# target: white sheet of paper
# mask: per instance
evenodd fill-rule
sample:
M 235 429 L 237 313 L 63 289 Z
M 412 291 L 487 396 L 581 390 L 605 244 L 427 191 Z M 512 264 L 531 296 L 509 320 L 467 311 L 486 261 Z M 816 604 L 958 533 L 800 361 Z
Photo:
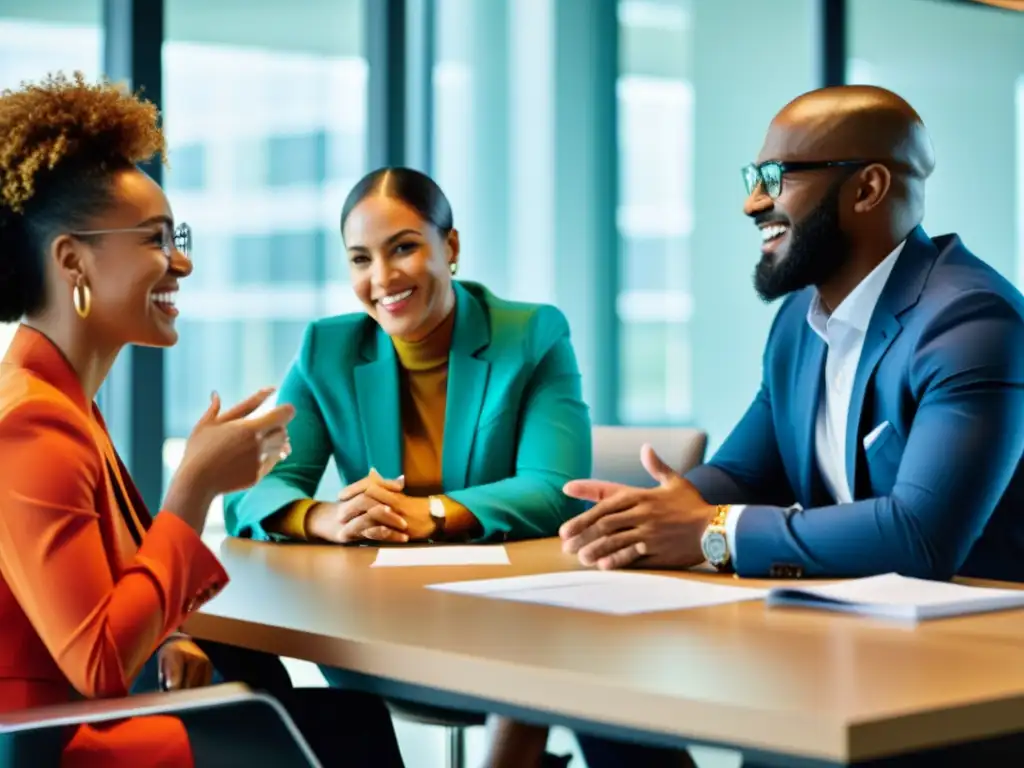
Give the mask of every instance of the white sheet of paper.
M 493 565 L 510 565 L 505 547 L 501 545 L 452 546 L 447 545 L 380 548 L 372 567 L 444 566 Z
M 915 622 L 923 620 L 1024 607 L 1024 590 L 986 588 L 906 577 L 893 573 L 851 580 L 819 586 L 781 587 L 772 589 L 767 597 L 767 604 L 823 609 L 858 614 L 866 616 Z
M 524 602 L 619 615 L 688 609 L 763 598 L 767 590 L 732 586 L 672 577 L 616 571 L 575 571 L 506 578 L 434 584 L 427 588 L 462 594 Z

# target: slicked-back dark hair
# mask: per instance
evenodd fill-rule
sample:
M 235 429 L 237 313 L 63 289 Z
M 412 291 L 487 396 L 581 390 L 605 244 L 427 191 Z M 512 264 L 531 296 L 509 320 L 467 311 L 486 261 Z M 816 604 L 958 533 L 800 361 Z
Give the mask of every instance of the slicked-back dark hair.
M 385 167 L 373 171 L 362 178 L 349 193 L 343 205 L 340 220 L 342 235 L 348 218 L 355 207 L 367 197 L 378 194 L 401 201 L 413 209 L 426 221 L 436 228 L 442 237 L 446 237 L 454 228 L 453 215 L 449 201 L 435 181 L 425 174 L 409 168 L 399 167 Z

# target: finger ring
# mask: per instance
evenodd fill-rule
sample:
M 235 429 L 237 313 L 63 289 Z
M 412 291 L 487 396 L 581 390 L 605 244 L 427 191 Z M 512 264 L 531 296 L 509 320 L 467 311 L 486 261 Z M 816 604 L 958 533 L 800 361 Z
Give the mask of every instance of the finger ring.
M 265 452 L 261 452 L 259 459 L 260 464 L 266 463 L 269 457 L 268 453 L 264 451 Z
M 279 454 L 279 456 L 280 460 L 284 460 L 287 459 L 290 454 L 290 451 L 286 450 L 281 450 Z

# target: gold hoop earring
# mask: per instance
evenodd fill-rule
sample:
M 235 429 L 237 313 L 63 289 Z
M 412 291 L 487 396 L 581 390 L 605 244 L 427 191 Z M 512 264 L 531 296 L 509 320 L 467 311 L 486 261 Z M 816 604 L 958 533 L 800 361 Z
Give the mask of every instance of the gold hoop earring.
M 84 319 L 89 316 L 91 309 L 91 291 L 88 285 L 79 277 L 73 289 L 73 302 L 75 310 L 79 317 Z
M 458 266 L 457 262 L 451 262 L 449 266 L 450 272 L 452 276 L 456 275 L 458 270 Z

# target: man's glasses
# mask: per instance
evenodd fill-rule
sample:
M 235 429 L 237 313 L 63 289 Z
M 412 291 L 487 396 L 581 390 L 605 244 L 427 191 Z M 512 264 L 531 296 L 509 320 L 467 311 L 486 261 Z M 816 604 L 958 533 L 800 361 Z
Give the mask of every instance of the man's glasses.
M 86 238 L 119 233 L 134 233 L 160 235 L 160 248 L 169 261 L 172 257 L 175 249 L 191 261 L 192 257 L 192 231 L 188 224 L 182 223 L 173 229 L 167 222 L 156 226 L 77 231 L 69 232 L 71 236 L 78 238 Z
M 743 168 L 742 172 L 747 194 L 751 196 L 760 184 L 770 198 L 775 199 L 781 194 L 783 177 L 785 173 L 815 170 L 837 167 L 863 167 L 876 161 L 856 160 L 840 160 L 838 161 L 817 161 L 793 162 L 769 161 L 759 164 L 749 164 Z

